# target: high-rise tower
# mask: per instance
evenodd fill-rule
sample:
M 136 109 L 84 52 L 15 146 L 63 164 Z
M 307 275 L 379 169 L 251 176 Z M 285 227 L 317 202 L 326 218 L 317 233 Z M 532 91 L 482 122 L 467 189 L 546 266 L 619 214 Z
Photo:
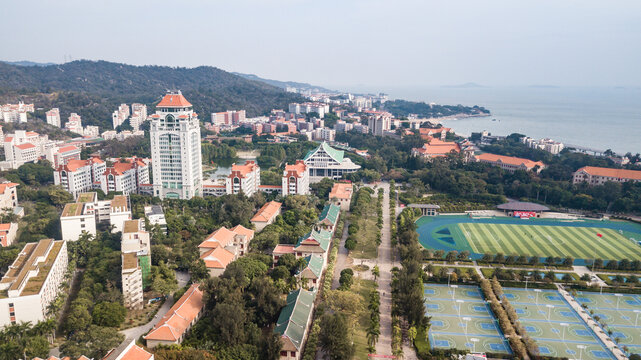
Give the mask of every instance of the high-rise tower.
M 150 133 L 152 160 L 154 196 L 162 198 L 189 199 L 195 196 L 202 196 L 202 173 L 200 127 L 197 114 L 193 112 L 193 107 L 178 90 L 177 92 L 168 92 L 156 107 L 156 113 L 151 116 L 151 126 Z

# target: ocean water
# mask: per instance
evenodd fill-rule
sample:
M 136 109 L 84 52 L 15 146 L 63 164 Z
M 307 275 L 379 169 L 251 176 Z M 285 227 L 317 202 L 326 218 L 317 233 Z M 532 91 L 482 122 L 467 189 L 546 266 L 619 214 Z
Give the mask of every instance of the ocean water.
M 498 88 L 494 87 L 480 87 L 476 88 L 391 88 L 378 90 L 388 93 L 393 98 L 448 104 L 477 105 L 486 107 L 493 114 L 489 117 L 471 118 L 443 121 L 444 126 L 451 127 L 458 133 L 465 135 L 475 132 L 486 130 L 495 135 L 507 135 L 516 132 L 536 138 L 549 138 L 569 144 L 600 150 L 611 149 L 619 154 L 632 153 L 641 153 L 641 88 L 583 88 L 529 87 Z

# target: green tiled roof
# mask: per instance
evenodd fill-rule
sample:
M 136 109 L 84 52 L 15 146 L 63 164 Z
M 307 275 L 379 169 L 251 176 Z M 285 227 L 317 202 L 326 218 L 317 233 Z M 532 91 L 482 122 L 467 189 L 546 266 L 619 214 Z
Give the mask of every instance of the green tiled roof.
M 310 313 L 312 312 L 315 292 L 308 291 L 303 289 L 299 289 L 289 293 L 287 297 L 287 305 L 281 311 L 275 327 L 274 332 L 289 338 L 299 351 L 304 339 L 307 326 L 307 322 L 311 317 Z
M 319 217 L 319 221 L 322 221 L 327 218 L 332 224 L 336 224 L 336 221 L 337 223 L 340 212 L 340 207 L 333 204 L 327 204 L 323 209 Z
M 303 240 L 311 237 L 312 238 L 319 242 L 321 248 L 326 252 L 329 247 L 332 235 L 331 232 L 325 230 L 317 231 L 313 230 L 299 238 L 296 247 L 300 246 Z
M 320 146 L 315 149 L 308 152 L 304 158 L 303 161 L 305 161 L 309 158 L 320 149 L 322 148 L 329 156 L 339 163 L 343 161 L 344 155 L 344 151 L 334 149 L 325 142 L 322 142 Z
M 323 259 L 321 256 L 317 255 L 310 255 L 304 258 L 304 259 L 306 266 L 306 268 L 309 268 L 312 272 L 318 279 L 321 276 L 323 267 Z

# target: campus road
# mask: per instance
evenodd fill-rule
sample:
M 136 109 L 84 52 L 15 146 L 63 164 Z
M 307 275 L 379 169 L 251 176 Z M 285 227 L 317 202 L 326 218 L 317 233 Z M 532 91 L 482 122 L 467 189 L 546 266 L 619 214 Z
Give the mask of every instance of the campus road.
M 348 251 L 345 247 L 345 242 L 348 235 L 348 230 L 349 224 L 346 214 L 342 217 L 345 219 L 344 224 L 343 231 L 338 250 L 338 253 L 334 268 L 334 271 L 332 281 L 332 289 L 336 289 L 340 286 L 339 281 L 340 276 L 340 272 L 348 266 Z
M 390 219 L 389 183 L 384 182 L 379 185 L 384 189 L 383 204 L 383 222 L 381 243 L 378 249 L 378 263 L 380 274 L 377 280 L 380 297 L 380 335 L 376 347 L 376 353 L 380 355 L 392 355 L 392 350 L 391 346 L 392 340 L 392 329 L 391 308 L 392 304 L 391 293 L 391 270 L 394 265 L 394 255 L 391 244 Z

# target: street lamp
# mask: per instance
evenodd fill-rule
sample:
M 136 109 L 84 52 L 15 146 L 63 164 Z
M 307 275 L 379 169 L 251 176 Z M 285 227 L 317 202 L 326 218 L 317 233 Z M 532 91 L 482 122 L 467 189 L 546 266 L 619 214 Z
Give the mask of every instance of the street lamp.
M 554 308 L 554 305 L 552 305 L 549 304 L 545 306 L 548 308 L 548 321 L 550 320 L 551 316 L 551 309 Z
M 465 333 L 467 337 L 467 331 L 468 321 L 472 320 L 471 319 L 470 317 L 463 317 L 462 320 L 465 321 Z
M 461 310 L 462 304 L 465 302 L 462 300 L 456 300 L 456 302 L 458 305 L 458 315 L 460 318 L 461 314 Z
M 475 352 L 475 346 L 476 342 L 480 341 L 479 340 L 478 338 L 471 338 L 470 340 L 473 344 L 473 352 Z
M 563 328 L 562 337 L 563 342 L 564 340 L 565 334 L 565 330 L 568 325 L 569 327 L 569 323 L 560 323 L 560 324 Z
M 577 348 L 580 349 L 580 353 L 579 360 L 582 360 L 582 352 L 584 348 L 585 350 L 586 346 L 584 345 L 577 345 Z
M 449 268 L 447 273 L 448 275 L 448 289 L 450 286 L 450 280 L 451 274 L 454 272 L 450 269 Z
M 458 285 L 451 285 L 451 287 L 453 290 L 452 295 L 452 299 L 456 298 L 455 297 L 455 294 L 456 290 L 458 287 Z
M 619 302 L 620 300 L 623 295 L 621 294 L 614 294 L 617 298 L 617 311 L 619 308 Z
M 541 294 L 542 290 L 540 289 L 534 289 L 534 291 L 536 294 L 536 301 L 535 299 L 537 306 L 538 304 L 538 297 L 540 292 Z
M 635 310 L 632 312 L 636 313 L 635 323 L 635 327 L 637 327 L 637 326 L 639 315 L 641 312 L 641 310 Z
M 531 279 L 531 276 L 524 276 L 525 280 L 525 291 L 529 290 L 528 289 L 528 282 L 530 277 Z

